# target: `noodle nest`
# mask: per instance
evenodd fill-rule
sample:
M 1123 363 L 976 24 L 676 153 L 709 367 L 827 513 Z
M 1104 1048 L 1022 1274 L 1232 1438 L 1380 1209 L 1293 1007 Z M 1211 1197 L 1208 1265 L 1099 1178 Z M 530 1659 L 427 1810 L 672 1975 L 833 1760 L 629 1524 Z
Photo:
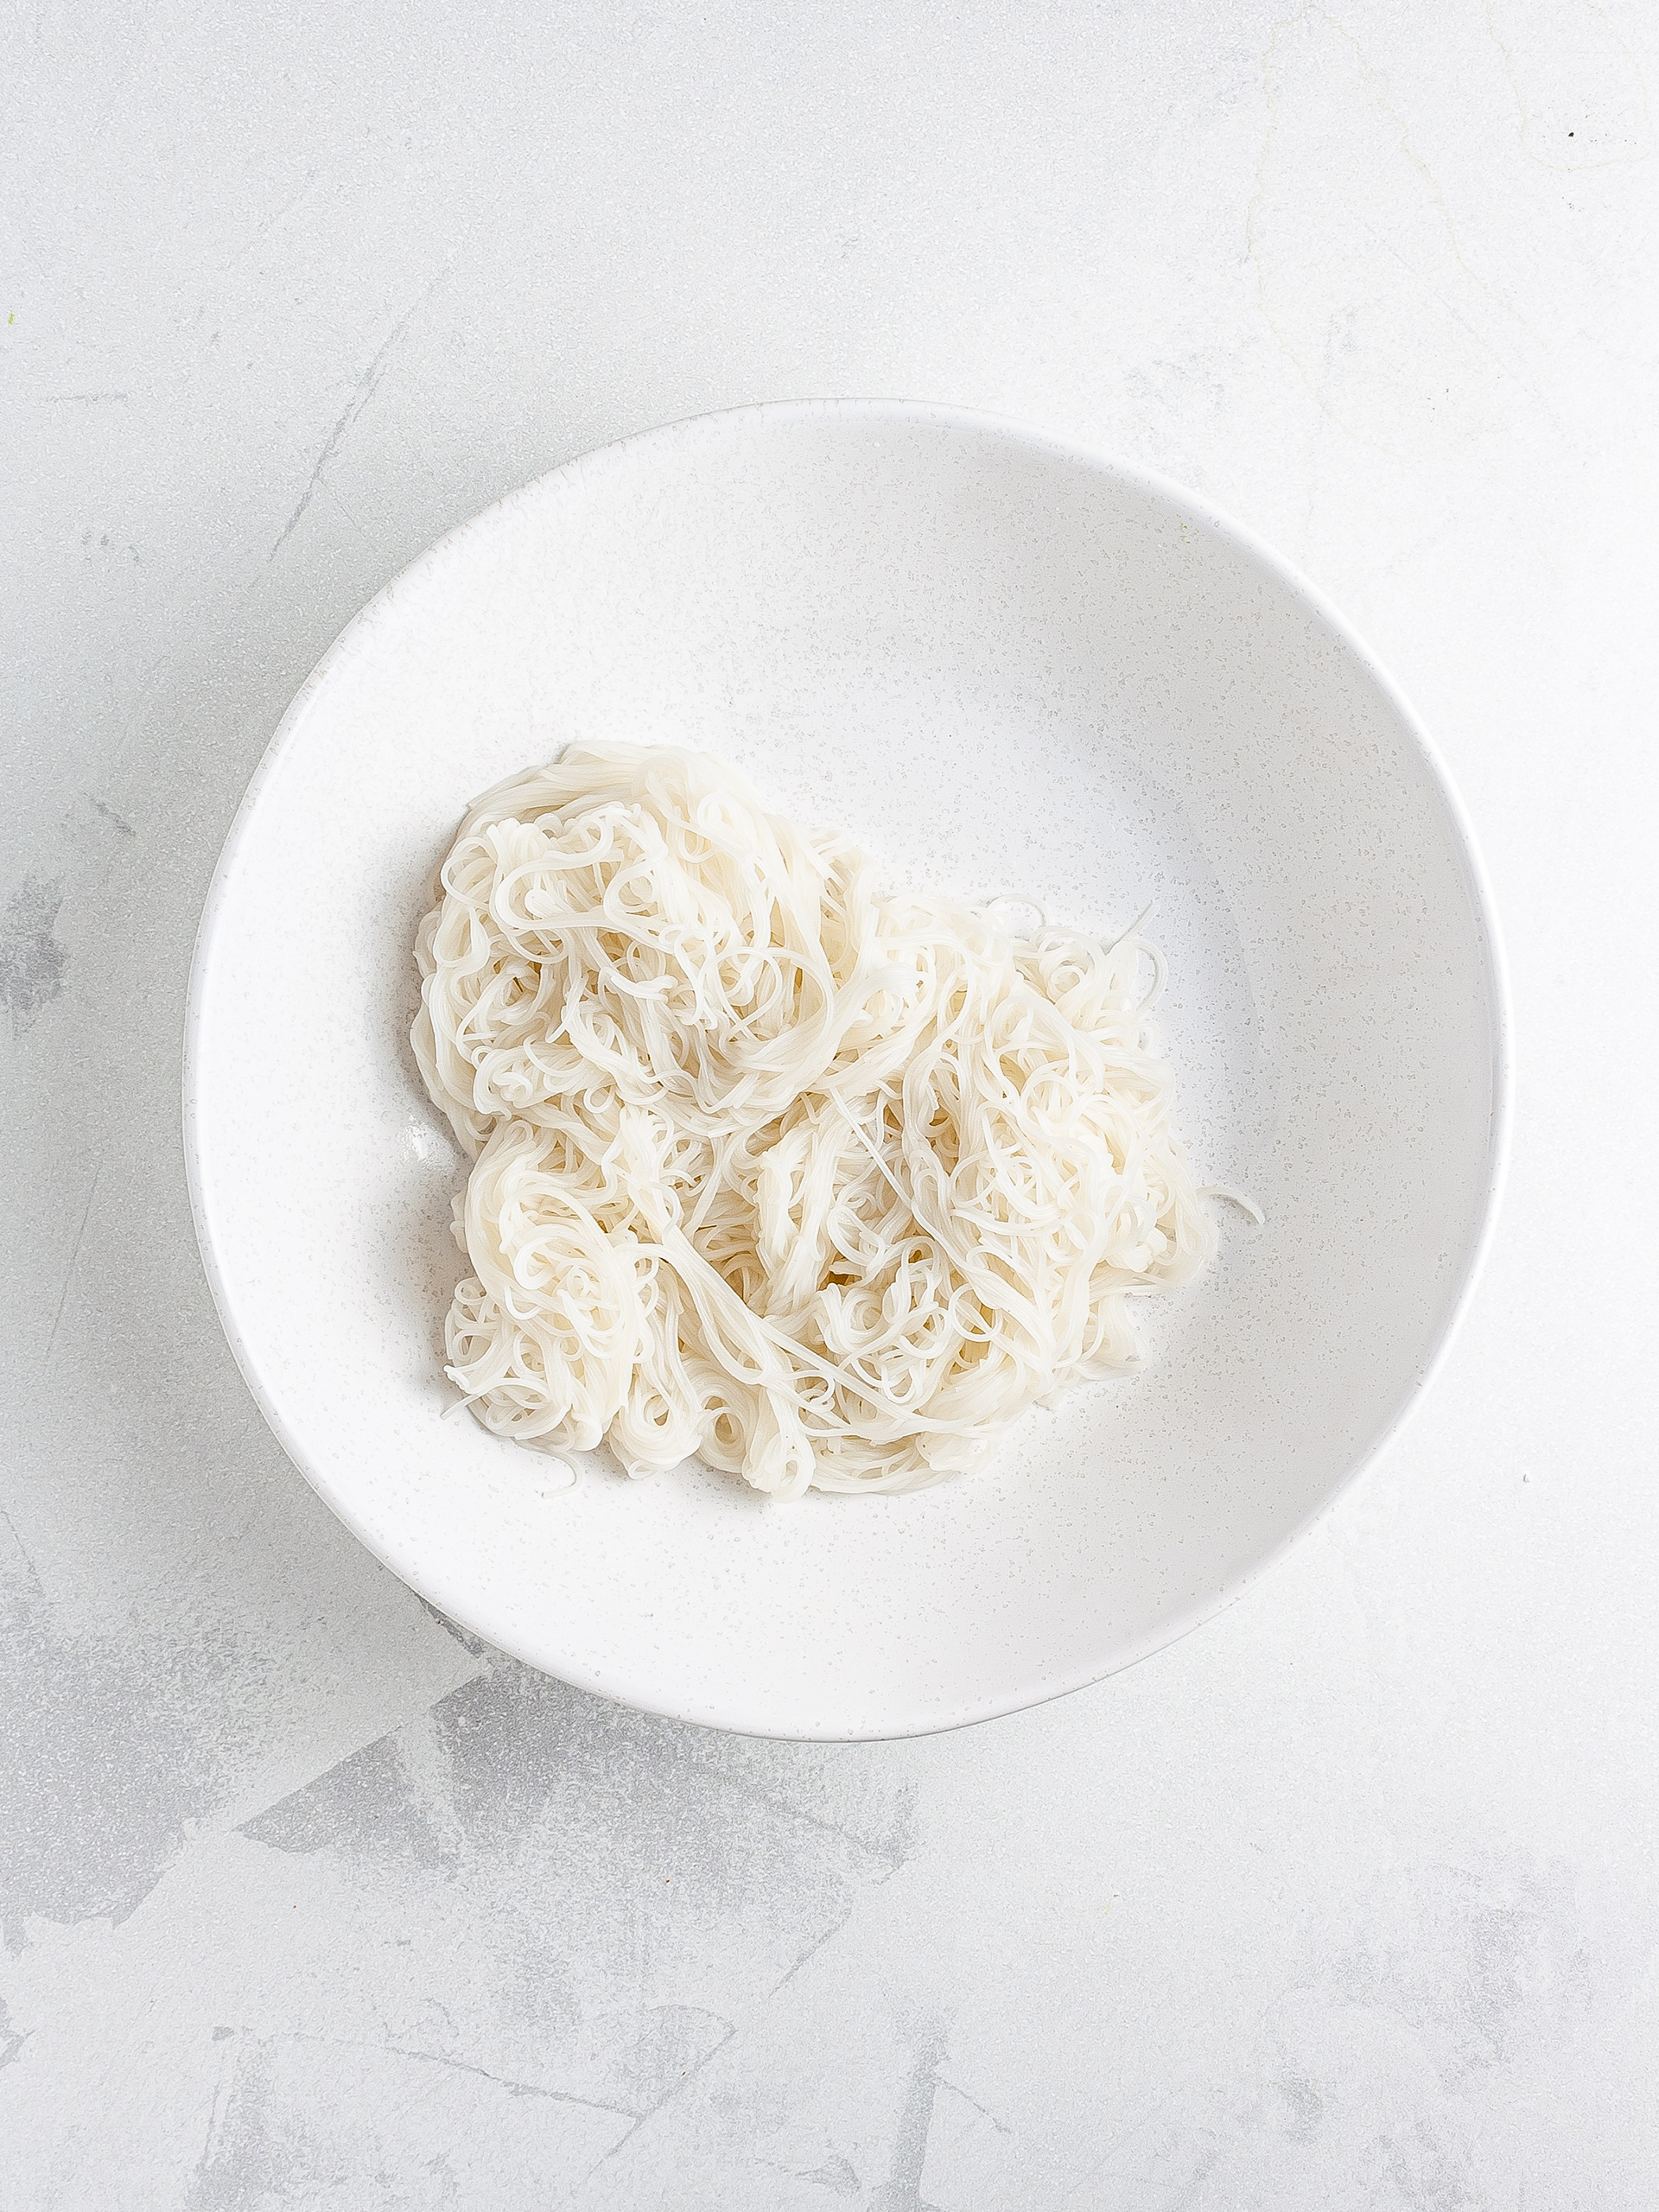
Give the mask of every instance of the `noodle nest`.
M 455 1226 L 473 1270 L 457 1287 L 445 1330 L 448 1375 L 492 1433 L 558 1453 L 609 1446 L 631 1475 L 667 1469 L 694 1455 L 770 1494 L 916 1489 L 974 1465 L 1026 1408 L 1141 1363 L 1131 1300 L 1187 1282 L 1211 1258 L 1217 1237 L 1171 1124 L 1172 1077 L 1149 1021 L 1162 963 L 1134 930 L 1110 944 L 1068 929 L 1008 935 L 988 909 L 880 891 L 868 860 L 839 834 L 807 831 L 766 811 L 738 779 L 709 757 L 672 749 L 592 744 L 501 785 L 473 806 L 441 871 L 439 899 L 417 933 L 423 999 L 411 1040 L 428 1087 L 473 1162 Z

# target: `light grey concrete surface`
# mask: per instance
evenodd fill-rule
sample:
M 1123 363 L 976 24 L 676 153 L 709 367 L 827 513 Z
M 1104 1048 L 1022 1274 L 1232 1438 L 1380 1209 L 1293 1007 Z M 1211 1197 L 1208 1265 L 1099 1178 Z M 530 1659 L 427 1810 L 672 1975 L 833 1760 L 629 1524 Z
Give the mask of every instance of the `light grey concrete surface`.
M 1624 0 L 1328 0 L 1328 5 L 656 4 L 87 5 L 8 10 L 0 163 L 5 588 L 0 887 L 8 1269 L 0 1694 L 0 2202 L 10 2208 L 747 2208 L 1128 2212 L 1648 2206 L 1655 2196 L 1656 1233 L 1659 378 L 1654 10 Z M 335 1526 L 264 1430 L 216 1327 L 189 1231 L 177 1127 L 181 1014 L 194 920 L 235 802 L 290 693 L 345 620 L 435 533 L 560 459 L 645 424 L 746 399 L 830 392 L 932 397 L 1019 415 L 1164 469 L 1229 508 L 1306 569 L 1368 634 L 1434 728 L 1481 831 L 1508 934 L 1522 1058 L 1516 1154 L 1495 1255 L 1449 1367 L 1405 1439 L 1292 1560 L 1223 1619 L 1155 1661 L 1054 1707 L 952 1737 L 891 1746 L 790 1748 L 652 1722 L 534 1677 L 448 1631 Z

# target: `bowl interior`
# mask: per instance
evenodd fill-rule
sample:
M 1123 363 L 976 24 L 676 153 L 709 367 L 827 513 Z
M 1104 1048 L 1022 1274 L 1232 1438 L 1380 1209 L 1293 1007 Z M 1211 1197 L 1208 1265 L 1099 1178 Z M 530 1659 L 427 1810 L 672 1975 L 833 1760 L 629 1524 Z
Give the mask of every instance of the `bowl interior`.
M 1398 699 L 1337 622 L 1257 547 L 1172 489 L 1011 428 L 936 410 L 850 403 L 741 410 L 634 439 L 527 487 L 436 545 L 357 619 L 295 702 L 237 821 L 206 915 L 193 996 L 187 1138 L 204 1249 L 232 1342 L 278 1436 L 326 1499 L 385 1560 L 451 1616 L 534 1665 L 658 1712 L 767 1733 L 842 1737 L 918 1732 L 1017 1707 L 1092 1679 L 1168 1640 L 1235 1593 L 1330 1497 L 1421 1387 L 1473 1264 L 1495 1178 L 1500 1016 L 1492 955 L 1466 844 L 1438 772 Z M 990 1471 L 912 1497 L 767 1502 L 697 1467 L 635 1484 L 596 1465 L 569 1491 L 546 1461 L 443 1414 L 441 1319 L 461 1266 L 448 1222 L 463 1165 L 425 1096 L 404 1040 L 416 988 L 410 946 L 435 866 L 472 795 L 576 737 L 691 744 L 721 754 L 779 810 L 849 830 L 898 884 L 1044 900 L 1058 918 L 1115 931 L 1152 900 L 1172 979 L 1163 1012 L 1186 1140 L 1205 1179 L 1248 1189 L 1267 1226 L 1230 1217 L 1212 1275 L 1150 1316 L 1151 1368 L 1026 1421 Z

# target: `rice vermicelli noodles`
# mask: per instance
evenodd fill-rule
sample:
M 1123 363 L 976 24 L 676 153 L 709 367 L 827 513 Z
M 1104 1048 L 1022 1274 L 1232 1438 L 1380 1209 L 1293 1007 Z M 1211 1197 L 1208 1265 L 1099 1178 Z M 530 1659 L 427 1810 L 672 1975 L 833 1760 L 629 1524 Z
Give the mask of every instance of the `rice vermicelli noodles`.
M 581 746 L 492 790 L 464 818 L 416 942 L 423 988 L 411 1039 L 429 1089 L 473 1162 L 456 1225 L 473 1270 L 457 1287 L 445 1330 L 449 1376 L 491 1432 L 557 1453 L 609 1445 L 630 1474 L 663 1470 L 695 1455 L 772 1495 L 916 1488 L 974 1465 L 1026 1408 L 1140 1363 L 1131 1301 L 1190 1281 L 1212 1256 L 1217 1236 L 1172 1124 L 1173 1078 L 1149 1020 L 1162 963 L 1135 929 L 1111 943 L 1044 923 L 1023 937 L 997 926 L 1001 909 L 881 891 L 868 861 L 840 834 L 805 830 L 766 810 L 741 781 L 707 755 L 616 744 Z

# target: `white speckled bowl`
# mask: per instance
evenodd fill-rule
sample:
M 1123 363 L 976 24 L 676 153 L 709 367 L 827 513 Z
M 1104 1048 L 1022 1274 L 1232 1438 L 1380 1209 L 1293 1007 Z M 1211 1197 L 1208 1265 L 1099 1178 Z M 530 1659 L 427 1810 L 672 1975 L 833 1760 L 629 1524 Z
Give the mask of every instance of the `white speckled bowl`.
M 841 402 L 752 408 L 653 431 L 567 467 L 503 501 L 425 553 L 353 623 L 302 689 L 264 757 L 228 840 L 201 924 L 188 1032 L 186 1142 L 202 1252 L 228 1335 L 266 1419 L 326 1501 L 384 1561 L 455 1620 L 551 1674 L 656 1712 L 764 1734 L 839 1738 L 925 1732 L 1014 1710 L 1089 1682 L 1173 1640 L 1242 1592 L 1373 1455 L 1425 1385 L 1468 1289 L 1494 1205 L 1505 1122 L 1505 1017 L 1490 907 L 1467 830 L 1423 731 L 1342 622 L 1262 546 L 1173 486 L 1020 428 L 934 406 Z M 443 1413 L 440 1320 L 460 1264 L 447 1224 L 463 1166 L 424 1095 L 404 1039 L 416 992 L 410 946 L 435 865 L 472 795 L 576 737 L 692 743 L 728 759 L 779 810 L 847 827 L 897 880 L 980 896 L 1017 888 L 1078 923 L 1115 931 L 1155 897 L 1184 1130 L 1203 1174 L 1252 1192 L 1268 1225 L 1228 1217 L 1212 1276 L 1154 1315 L 1150 1371 L 1029 1418 L 989 1471 L 911 1497 L 767 1502 L 698 1467 L 635 1484 L 597 1465 L 563 1495 L 549 1462 Z

